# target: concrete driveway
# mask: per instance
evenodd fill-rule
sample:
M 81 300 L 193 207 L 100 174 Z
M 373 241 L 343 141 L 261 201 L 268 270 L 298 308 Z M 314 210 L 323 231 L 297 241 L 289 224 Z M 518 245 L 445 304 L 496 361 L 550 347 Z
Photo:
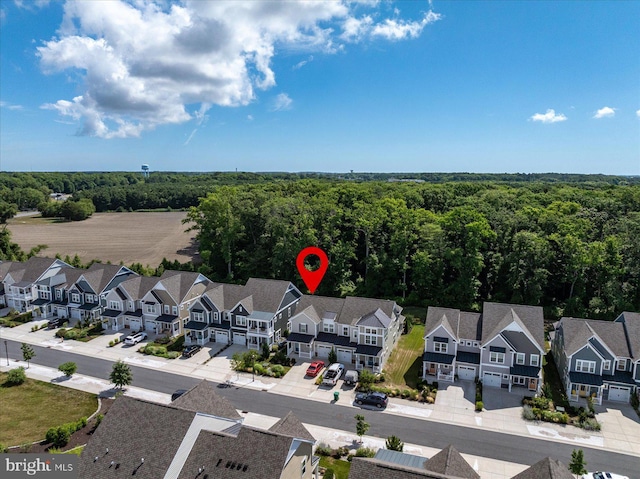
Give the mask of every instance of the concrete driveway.
M 533 393 L 521 388 L 513 388 L 511 393 L 507 389 L 488 387 L 483 387 L 483 397 L 484 409 L 488 411 L 495 410 L 501 410 L 513 408 L 520 408 L 522 405 L 522 400 L 525 395 L 533 395 Z

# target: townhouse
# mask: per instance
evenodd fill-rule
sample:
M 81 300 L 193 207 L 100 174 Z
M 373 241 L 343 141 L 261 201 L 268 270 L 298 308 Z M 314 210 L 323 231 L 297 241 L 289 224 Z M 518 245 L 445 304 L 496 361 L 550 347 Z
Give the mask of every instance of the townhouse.
M 243 425 L 243 420 L 231 403 L 215 393 L 214 384 L 204 381 L 168 405 L 154 403 L 124 396 L 117 399 L 85 447 L 79 459 L 78 477 L 90 479 L 106 479 L 132 475 L 141 479 L 191 479 L 195 477 L 224 479 L 241 477 L 247 479 L 310 479 L 317 476 L 319 458 L 312 455 L 315 439 L 296 417 L 290 413 L 267 430 L 263 430 Z
M 544 324 L 543 311 L 541 307 L 484 302 L 482 313 L 463 312 L 456 309 L 428 307 L 425 329 L 423 363 L 423 378 L 450 381 L 457 379 L 470 380 L 479 379 L 486 386 L 511 388 L 516 385 L 537 392 L 541 390 L 542 377 L 541 372 L 542 358 L 544 354 Z
M 338 298 L 305 295 L 298 304 L 297 313 L 291 318 L 287 340 L 288 354 L 302 358 L 327 358 L 331 351 L 335 350 L 338 362 L 345 364 L 347 368 L 352 365 L 357 369 L 367 368 L 377 373 L 381 371 L 404 327 L 404 318 L 401 314 L 402 308 L 393 301 L 354 297 Z
M 159 282 L 157 277 L 134 276 L 127 279 L 111 290 L 105 297 L 105 306 L 101 316 L 103 322 L 110 330 L 119 331 L 126 328 L 132 331 L 139 331 L 144 330 L 143 321 L 143 304 L 142 300 L 151 289 Z
M 597 404 L 601 404 L 603 400 L 629 402 L 632 394 L 640 388 L 640 313 L 624 312 L 613 321 L 563 317 L 556 325 L 552 346 L 552 353 L 569 399 L 575 401 L 588 396 Z

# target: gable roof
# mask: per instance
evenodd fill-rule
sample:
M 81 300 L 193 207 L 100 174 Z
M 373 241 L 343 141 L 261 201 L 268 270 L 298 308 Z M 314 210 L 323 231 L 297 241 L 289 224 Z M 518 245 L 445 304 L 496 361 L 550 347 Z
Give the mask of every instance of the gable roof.
M 378 299 L 347 296 L 344 300 L 343 306 L 337 318 L 336 322 L 343 324 L 355 325 L 362 317 L 379 309 L 390 318 L 392 318 L 394 308 L 396 305 L 395 301 Z
M 615 321 L 623 324 L 626 338 L 631 355 L 636 360 L 640 359 L 640 313 L 630 312 L 623 312 Z
M 85 280 L 91 287 L 96 294 L 102 293 L 105 289 L 115 278 L 121 271 L 124 267 L 120 265 L 94 263 L 86 270 L 82 274 Z
M 430 479 L 467 479 L 466 477 L 452 476 L 422 469 L 388 462 L 373 458 L 353 457 L 348 478 L 353 479 Z
M 71 266 L 56 258 L 37 257 L 33 256 L 24 262 L 12 262 L 8 270 L 4 275 L 10 274 L 11 278 L 16 282 L 21 282 L 34 283 L 52 267 L 57 264 L 60 268 Z
M 566 466 L 559 461 L 547 457 L 536 463 L 511 479 L 576 479 Z
M 133 277 L 122 282 L 119 286 L 119 288 L 125 291 L 132 300 L 141 300 L 158 282 L 158 278 L 156 277 L 136 276 L 138 277 Z
M 203 275 L 199 273 L 193 272 L 178 271 L 166 270 L 160 277 L 159 281 L 168 293 L 173 299 L 173 301 L 179 304 L 187 300 L 195 298 L 203 293 L 210 281 Z
M 303 295 L 296 308 L 296 315 L 300 312 L 304 312 L 313 319 L 317 318 L 318 322 L 329 313 L 334 313 L 336 317 L 341 313 L 345 300 L 342 298 L 337 298 L 324 296 L 308 295 Z M 310 309 L 315 312 L 315 317 L 311 316 Z
M 471 479 L 480 479 L 480 475 L 473 469 L 453 446 L 449 445 L 424 463 L 424 467 L 427 471 L 436 472 L 441 474 L 466 478 Z
M 274 314 L 286 305 L 282 304 L 287 293 L 291 289 L 298 292 L 297 298 L 303 295 L 289 281 L 255 278 L 249 278 L 245 285 L 246 295 L 251 295 L 253 299 L 253 309 L 259 311 L 274 313 Z M 290 302 L 294 300 L 293 296 Z
M 481 339 L 483 343 L 492 339 L 500 333 L 505 328 L 514 322 L 527 332 L 543 351 L 545 347 L 544 340 L 544 319 L 542 307 L 488 302 L 484 302 L 483 306 L 482 321 L 482 337 Z
M 356 324 L 359 326 L 363 326 L 381 328 L 388 328 L 391 322 L 391 318 L 388 317 L 382 310 L 378 308 L 375 312 L 367 314 L 360 319 Z
M 214 383 L 204 380 L 202 381 L 171 403 L 171 405 L 179 409 L 202 413 L 218 417 L 232 419 L 241 419 L 242 417 L 231 403 L 225 398 L 217 394 L 214 390 Z
M 291 410 L 286 416 L 277 421 L 274 425 L 269 428 L 269 431 L 295 438 L 302 439 L 315 443 L 316 440 L 296 416 L 295 416 Z
M 631 357 L 629 346 L 625 332 L 625 325 L 621 322 L 578 318 L 562 317 L 558 326 L 562 329 L 564 341 L 564 348 L 565 352 L 568 356 L 573 354 L 589 343 L 589 339 L 595 335 L 603 342 L 605 347 L 619 357 Z

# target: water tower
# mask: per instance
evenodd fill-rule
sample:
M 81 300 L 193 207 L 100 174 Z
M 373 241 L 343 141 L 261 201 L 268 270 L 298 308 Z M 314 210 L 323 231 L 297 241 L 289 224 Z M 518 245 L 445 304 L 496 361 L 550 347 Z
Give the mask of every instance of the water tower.
M 149 176 L 149 165 L 147 164 L 143 164 L 141 168 L 142 168 L 142 171 L 143 177 L 148 178 Z

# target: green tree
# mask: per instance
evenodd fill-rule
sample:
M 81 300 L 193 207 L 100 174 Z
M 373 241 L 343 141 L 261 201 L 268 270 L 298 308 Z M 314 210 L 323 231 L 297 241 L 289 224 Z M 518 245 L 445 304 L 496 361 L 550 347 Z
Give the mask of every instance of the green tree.
M 576 475 L 577 478 L 582 475 L 587 473 L 586 467 L 586 463 L 584 459 L 584 455 L 582 449 L 572 450 L 571 461 L 569 464 L 569 469 L 572 473 Z
M 3 200 L 0 200 L 0 224 L 4 224 L 17 213 L 17 205 L 9 203 Z
M 23 356 L 24 362 L 25 360 L 28 364 L 28 369 L 30 366 L 30 360 L 34 358 L 36 354 L 32 346 L 26 343 L 22 343 L 21 348 Z
M 403 450 L 404 444 L 397 436 L 393 435 L 388 437 L 387 438 L 385 442 L 386 449 L 391 450 L 402 452 Z
M 24 367 L 20 367 L 12 369 L 8 373 L 5 382 L 8 386 L 20 385 L 26 381 L 26 375 Z
M 72 376 L 77 370 L 77 364 L 74 362 L 66 362 L 61 364 L 58 368 L 59 371 L 65 374 L 66 377 L 72 377 Z
M 261 359 L 264 360 L 268 360 L 270 356 L 270 348 L 267 342 L 266 341 L 262 343 L 262 352 Z
M 329 364 L 332 364 L 337 362 L 337 354 L 335 350 L 335 348 L 332 348 L 328 355 L 328 360 Z
M 370 427 L 370 425 L 365 421 L 365 417 L 362 415 L 358 414 L 355 416 L 356 422 L 356 433 L 360 439 L 360 443 L 362 443 L 362 437 L 366 434 Z
M 110 381 L 117 387 L 121 389 L 123 386 L 130 385 L 133 379 L 132 373 L 130 367 L 122 361 L 120 360 L 113 365 L 112 370 L 109 377 Z

